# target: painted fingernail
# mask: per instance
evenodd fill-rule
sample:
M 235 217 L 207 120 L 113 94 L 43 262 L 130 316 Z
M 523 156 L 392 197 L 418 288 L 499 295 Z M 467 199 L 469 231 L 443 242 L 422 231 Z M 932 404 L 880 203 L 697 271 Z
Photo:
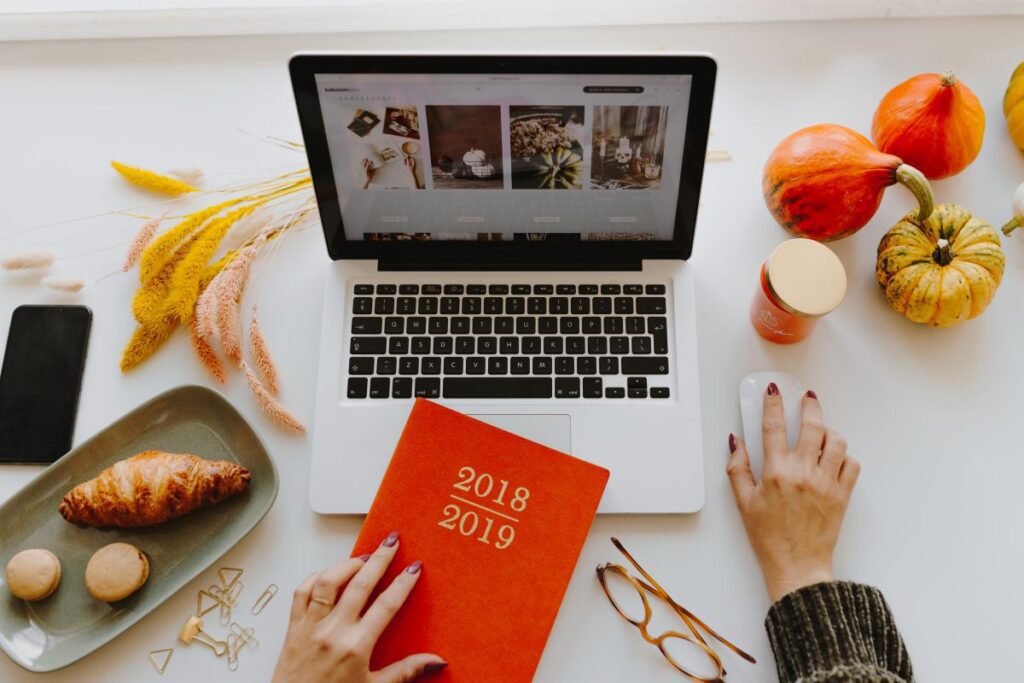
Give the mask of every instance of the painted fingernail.
M 818 398 L 816 393 L 812 390 L 807 390 L 806 395 L 808 397 L 817 400 Z
M 779 396 L 779 390 L 777 384 L 773 382 L 770 382 L 767 388 L 767 394 L 770 396 Z
M 412 563 L 407 567 L 406 571 L 411 574 L 417 574 L 421 569 L 422 565 L 421 561 L 417 560 Z
M 424 666 L 424 673 L 433 673 L 441 670 L 448 666 L 448 662 L 430 662 Z
M 737 443 L 736 438 L 734 434 L 730 433 L 729 436 L 728 441 L 730 453 L 734 453 L 737 448 Z
M 383 547 L 393 547 L 398 541 L 399 536 L 398 532 L 394 531 L 387 536 L 383 542 Z
M 367 553 L 362 555 L 357 558 L 364 562 L 366 562 L 370 559 L 371 555 Z

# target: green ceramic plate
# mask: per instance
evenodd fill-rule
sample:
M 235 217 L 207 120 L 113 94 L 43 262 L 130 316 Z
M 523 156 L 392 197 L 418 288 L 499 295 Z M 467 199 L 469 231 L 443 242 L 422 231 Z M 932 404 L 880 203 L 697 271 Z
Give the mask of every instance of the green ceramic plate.
M 16 663 L 31 671 L 44 672 L 64 667 L 89 654 L 127 629 L 191 581 L 246 535 L 264 517 L 276 499 L 279 484 L 276 468 L 256 433 L 221 394 L 200 386 L 183 386 L 163 394 L 142 405 L 65 455 L 0 507 L 0 568 L 21 549 L 48 548 L 60 558 L 63 578 L 57 591 L 45 600 L 31 604 L 12 597 L 5 585 L 0 590 L 0 646 Z M 234 461 L 253 472 L 249 492 L 161 525 L 136 529 L 101 530 L 77 527 L 63 520 L 56 508 L 65 493 L 79 483 L 92 478 L 117 461 L 149 449 L 197 454 L 208 459 Z M 103 545 L 120 541 L 131 543 L 149 555 L 151 574 L 145 586 L 126 600 L 109 605 L 91 598 L 84 585 L 84 569 L 91 555 Z M 5 582 L 4 572 L 0 571 L 0 584 Z

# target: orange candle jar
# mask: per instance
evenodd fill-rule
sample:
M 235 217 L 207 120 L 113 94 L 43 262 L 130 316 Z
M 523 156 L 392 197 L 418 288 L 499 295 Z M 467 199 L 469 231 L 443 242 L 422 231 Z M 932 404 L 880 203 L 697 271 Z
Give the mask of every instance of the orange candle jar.
M 775 249 L 760 269 L 760 285 L 755 292 L 750 312 L 751 322 L 760 336 L 775 343 L 788 344 L 801 341 L 809 335 L 818 319 L 830 312 L 841 303 L 847 288 L 846 274 L 841 261 L 827 246 L 813 240 L 799 238 L 786 241 Z

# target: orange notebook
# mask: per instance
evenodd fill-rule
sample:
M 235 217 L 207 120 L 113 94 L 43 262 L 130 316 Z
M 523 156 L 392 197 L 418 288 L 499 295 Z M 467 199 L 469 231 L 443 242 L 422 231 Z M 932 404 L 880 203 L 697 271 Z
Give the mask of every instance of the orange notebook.
M 409 599 L 377 644 L 371 664 L 375 669 L 416 652 L 434 652 L 445 658 L 450 664 L 430 680 L 466 683 L 518 683 L 531 681 L 609 477 L 609 471 L 499 429 L 429 401 L 417 399 L 353 551 L 353 556 L 372 552 L 391 530 L 400 532 L 400 550 L 381 588 L 415 559 L 423 561 L 423 574 Z

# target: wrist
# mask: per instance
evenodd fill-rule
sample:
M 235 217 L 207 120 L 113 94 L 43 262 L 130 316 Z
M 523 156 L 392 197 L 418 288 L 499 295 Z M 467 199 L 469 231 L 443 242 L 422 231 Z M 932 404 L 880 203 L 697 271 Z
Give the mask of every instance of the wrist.
M 821 566 L 798 569 L 792 569 L 782 572 L 765 572 L 765 583 L 770 599 L 773 604 L 787 594 L 814 584 L 834 581 L 834 574 L 830 564 Z

